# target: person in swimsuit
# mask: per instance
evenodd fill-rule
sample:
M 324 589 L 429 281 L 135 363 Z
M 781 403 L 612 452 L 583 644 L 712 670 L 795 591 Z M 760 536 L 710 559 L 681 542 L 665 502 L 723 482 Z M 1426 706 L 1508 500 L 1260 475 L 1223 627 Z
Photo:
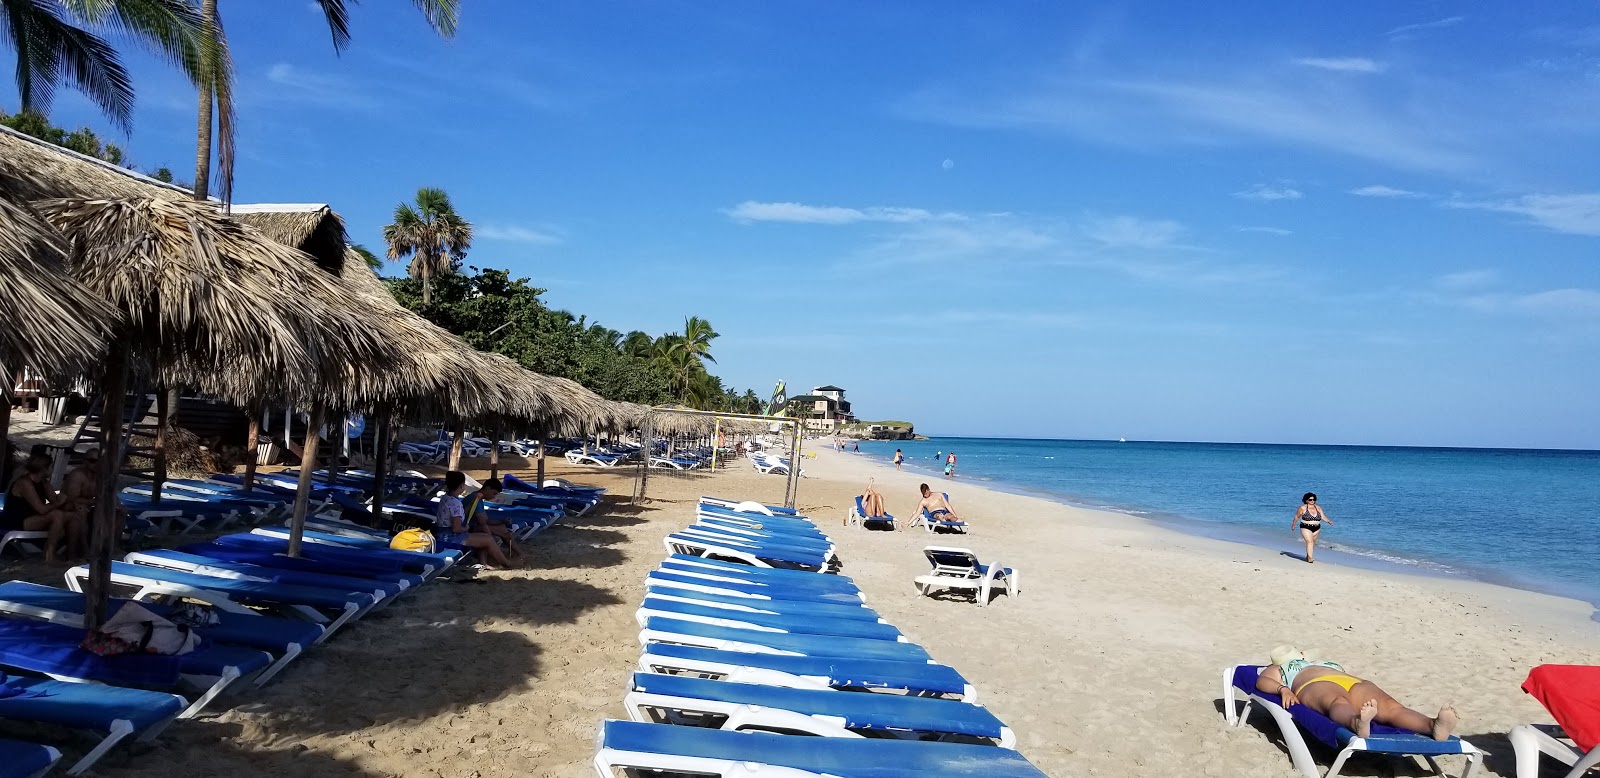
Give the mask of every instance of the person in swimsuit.
M 85 524 L 59 507 L 57 497 L 50 489 L 47 477 L 51 461 L 42 455 L 32 455 L 27 461 L 22 474 L 17 477 L 8 488 L 3 510 L 0 514 L 0 533 L 15 531 L 47 531 L 44 557 L 46 562 L 54 562 L 57 557 L 57 549 L 65 538 L 69 553 L 83 542 L 78 533 Z
M 504 490 L 499 479 L 492 478 L 482 483 L 479 491 L 464 500 L 466 507 L 464 512 L 469 517 L 469 527 L 472 532 L 490 534 L 503 543 L 509 560 L 521 561 L 524 555 L 510 526 L 503 520 L 497 520 L 483 506 L 485 502 L 494 503 Z
M 1439 741 L 1447 740 L 1457 723 L 1457 712 L 1449 705 L 1443 706 L 1436 717 L 1431 718 L 1400 703 L 1372 682 L 1349 674 L 1338 663 L 1311 660 L 1302 652 L 1290 646 L 1281 646 L 1271 651 L 1272 664 L 1260 673 L 1256 688 L 1264 694 L 1279 695 L 1283 708 L 1302 703 L 1364 738 L 1371 736 L 1371 723 L 1406 729 Z
M 903 453 L 901 449 L 896 449 L 893 461 L 897 470 L 901 470 L 904 459 Z
M 965 521 L 954 513 L 953 507 L 944 495 L 932 493 L 928 484 L 924 483 L 919 485 L 922 498 L 915 510 L 917 512 L 926 511 L 930 517 L 936 520 L 953 521 Z
M 944 469 L 944 475 L 947 477 L 954 477 L 954 473 L 957 459 L 955 454 L 952 450 L 949 454 L 946 460 L 946 465 Z
M 459 471 L 447 471 L 445 479 L 445 493 L 441 496 L 436 515 L 434 533 L 439 542 L 458 546 L 475 551 L 481 564 L 493 564 L 499 567 L 509 567 L 509 562 L 497 544 L 493 536 L 487 533 L 469 531 L 468 520 L 460 497 L 465 487 L 465 474 Z
M 1293 519 L 1292 532 L 1297 529 L 1305 544 L 1306 551 L 1305 558 L 1308 563 L 1314 563 L 1314 547 L 1323 524 L 1333 525 L 1331 521 L 1317 504 L 1317 497 L 1315 493 L 1308 492 L 1302 497 L 1302 502 Z
M 862 498 L 862 505 L 869 519 L 883 518 L 887 515 L 884 505 L 884 500 L 881 494 L 875 490 L 875 479 L 870 479 Z

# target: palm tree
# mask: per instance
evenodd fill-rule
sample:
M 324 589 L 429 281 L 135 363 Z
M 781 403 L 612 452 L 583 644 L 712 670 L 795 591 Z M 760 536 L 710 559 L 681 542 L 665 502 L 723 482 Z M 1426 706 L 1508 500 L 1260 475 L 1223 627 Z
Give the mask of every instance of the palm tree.
M 393 223 L 383 228 L 384 238 L 388 245 L 387 258 L 396 261 L 411 258 L 407 274 L 423 283 L 423 306 L 431 303 L 431 280 L 435 276 L 453 272 L 470 247 L 473 236 L 473 226 L 456 213 L 447 193 L 443 189 L 425 187 L 418 190 L 415 205 L 402 202 L 396 207 Z
M 164 59 L 183 68 L 190 77 L 195 78 L 201 18 L 188 0 L 60 0 L 51 3 L 38 0 L 0 0 L 0 30 L 17 55 L 15 78 L 23 111 L 47 115 L 56 88 L 64 78 L 87 96 L 123 131 L 130 130 L 134 92 L 131 79 L 114 50 L 105 40 L 68 22 L 57 13 L 58 7 L 85 23 L 110 28 L 144 45 Z
M 695 316 L 686 317 L 684 332 L 678 346 L 692 356 L 694 361 L 698 362 L 707 361 L 715 363 L 715 359 L 710 353 L 710 342 L 719 336 L 708 321 Z
M 196 82 L 199 87 L 195 188 L 196 199 L 205 199 L 208 193 L 214 128 L 218 142 L 219 194 L 224 201 L 231 200 L 235 145 L 235 120 L 232 96 L 233 75 L 231 55 L 224 33 L 217 0 L 200 0 L 201 37 L 194 62 Z M 411 0 L 437 34 L 448 39 L 454 36 L 459 16 L 459 0 Z M 326 19 L 336 53 L 348 48 L 350 37 L 347 4 L 358 0 L 314 0 Z M 65 2 L 96 6 L 112 3 L 125 3 L 129 0 L 64 0 Z M 138 3 L 183 3 L 185 0 L 134 0 Z M 25 5 L 39 0 L 0 0 Z

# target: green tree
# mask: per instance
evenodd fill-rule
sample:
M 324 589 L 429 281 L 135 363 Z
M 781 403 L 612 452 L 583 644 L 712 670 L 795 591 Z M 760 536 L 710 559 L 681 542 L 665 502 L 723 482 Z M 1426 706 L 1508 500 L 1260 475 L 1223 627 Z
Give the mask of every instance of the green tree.
M 194 79 L 199 89 L 195 184 L 194 189 L 197 200 L 208 197 L 214 136 L 217 142 L 218 188 L 221 199 L 231 200 L 235 151 L 235 114 L 232 95 L 233 71 L 231 52 L 224 33 L 217 0 L 200 0 L 198 41 L 194 58 Z M 430 26 L 441 36 L 448 39 L 454 36 L 458 22 L 459 0 L 412 0 L 413 5 L 422 13 Z M 350 39 L 348 5 L 358 0 L 315 0 L 327 23 L 335 50 L 340 53 L 348 47 Z M 69 0 L 84 5 L 101 5 L 115 0 Z M 137 0 L 141 2 L 181 2 L 185 0 Z M 0 0 L 9 3 L 27 3 L 31 0 Z
M 71 132 L 51 124 L 47 117 L 32 111 L 26 110 L 10 116 L 0 113 L 0 123 L 15 130 L 55 145 L 118 165 L 126 164 L 127 160 L 124 150 L 114 144 L 104 143 L 92 129 L 83 127 Z
M 131 78 L 110 43 L 77 25 L 81 23 L 110 29 L 142 45 L 169 62 L 180 65 L 191 78 L 195 77 L 200 17 L 188 0 L 0 0 L 0 32 L 16 53 L 16 82 L 23 111 L 47 115 L 56 89 L 65 81 L 87 96 L 123 131 L 130 129 L 135 94 Z
M 417 190 L 415 206 L 402 202 L 396 207 L 392 223 L 382 230 L 388 247 L 387 258 L 397 261 L 409 258 L 408 275 L 422 282 L 422 304 L 425 309 L 430 304 L 433 279 L 454 272 L 470 247 L 473 235 L 473 226 L 456 213 L 446 192 L 442 189 L 425 187 Z

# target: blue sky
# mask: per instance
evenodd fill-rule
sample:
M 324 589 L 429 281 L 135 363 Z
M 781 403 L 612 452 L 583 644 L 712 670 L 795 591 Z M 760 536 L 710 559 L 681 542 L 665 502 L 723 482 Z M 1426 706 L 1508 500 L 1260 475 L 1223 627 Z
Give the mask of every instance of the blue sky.
M 864 416 L 913 419 L 926 434 L 1393 444 L 1600 447 L 1600 9 L 1591 4 L 1339 3 L 535 3 L 467 1 L 457 41 L 434 40 L 408 3 L 366 2 L 353 10 L 353 48 L 335 57 L 315 10 L 302 0 L 222 0 L 241 85 L 240 202 L 328 202 L 348 218 L 354 238 L 376 248 L 393 207 L 423 185 L 444 186 L 480 232 L 468 263 L 510 267 L 550 290 L 546 300 L 622 330 L 668 331 L 694 313 L 715 323 L 720 376 L 739 386 L 841 384 Z M 132 56 L 140 97 L 130 149 L 141 166 L 192 167 L 194 96 L 173 73 Z M 54 116 L 60 123 L 106 125 L 80 97 L 62 91 Z

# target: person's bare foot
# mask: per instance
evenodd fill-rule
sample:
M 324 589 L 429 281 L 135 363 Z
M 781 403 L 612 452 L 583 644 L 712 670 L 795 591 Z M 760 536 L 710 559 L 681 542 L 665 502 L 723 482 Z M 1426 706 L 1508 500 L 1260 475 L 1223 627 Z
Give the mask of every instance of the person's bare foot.
M 1440 711 L 1438 715 L 1434 720 L 1432 730 L 1432 738 L 1437 741 L 1447 740 L 1451 735 L 1458 721 L 1458 716 L 1453 707 L 1447 704 Z
M 1363 738 L 1369 737 L 1371 733 L 1371 724 L 1378 712 L 1377 702 L 1370 699 L 1359 708 L 1356 731 L 1357 736 Z

